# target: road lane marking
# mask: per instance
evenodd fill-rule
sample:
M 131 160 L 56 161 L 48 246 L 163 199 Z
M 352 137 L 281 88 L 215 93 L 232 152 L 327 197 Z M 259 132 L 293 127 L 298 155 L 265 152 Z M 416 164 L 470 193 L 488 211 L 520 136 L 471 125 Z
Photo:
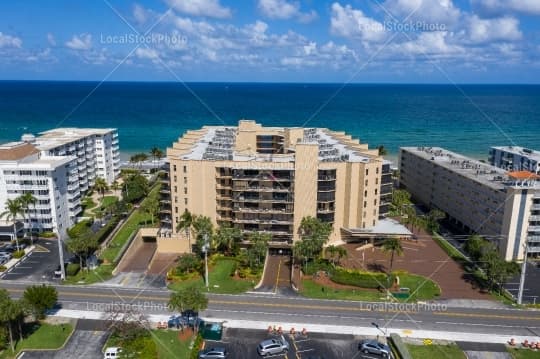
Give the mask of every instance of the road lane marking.
M 513 325 L 493 324 L 472 323 L 466 323 L 446 322 L 435 322 L 435 324 L 444 324 L 459 325 L 480 326 L 492 327 L 513 328 L 517 328 L 524 329 L 524 327 L 520 325 L 521 326 Z M 536 327 L 528 326 L 525 328 L 534 329 L 540 329 L 540 327 Z

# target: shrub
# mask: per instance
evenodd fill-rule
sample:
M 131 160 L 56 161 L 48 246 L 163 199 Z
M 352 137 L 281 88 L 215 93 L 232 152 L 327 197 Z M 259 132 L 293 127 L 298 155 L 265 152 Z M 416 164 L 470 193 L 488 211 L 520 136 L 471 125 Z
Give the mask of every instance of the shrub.
M 17 250 L 19 251 L 14 251 L 12 255 L 14 259 L 15 258 L 18 259 L 18 258 L 22 258 L 25 254 L 25 251 L 23 250 Z
M 0 265 L 0 272 L 5 272 L 3 271 L 7 270 L 7 267 L 3 265 Z
M 66 268 L 66 275 L 69 276 L 74 276 L 78 273 L 80 269 L 80 265 L 77 263 L 69 263 Z
M 329 261 L 325 259 L 316 259 L 316 260 L 309 262 L 306 266 L 305 265 L 303 270 L 305 275 L 312 275 L 320 271 L 324 271 L 329 272 L 333 270 L 333 267 Z
M 97 240 L 97 242 L 101 244 L 113 230 L 115 228 L 119 221 L 119 217 L 117 216 L 113 216 L 106 226 L 102 227 L 95 235 Z
M 200 350 L 203 343 L 203 339 L 201 334 L 198 334 L 194 341 L 193 347 L 191 352 L 190 359 L 198 359 L 198 354 Z
M 353 270 L 349 270 L 341 268 L 337 268 L 331 271 L 331 280 L 340 284 L 356 286 L 364 288 L 381 288 L 379 287 L 388 288 L 394 283 L 394 277 L 392 274 L 389 279 L 387 275 L 388 274 L 376 272 L 368 272 Z
M 56 234 L 54 232 L 50 231 L 45 231 L 38 235 L 43 238 L 55 238 L 56 236 Z
M 177 263 L 176 270 L 176 274 L 181 276 L 189 273 L 200 272 L 203 264 L 201 258 L 195 254 L 187 253 L 179 256 Z

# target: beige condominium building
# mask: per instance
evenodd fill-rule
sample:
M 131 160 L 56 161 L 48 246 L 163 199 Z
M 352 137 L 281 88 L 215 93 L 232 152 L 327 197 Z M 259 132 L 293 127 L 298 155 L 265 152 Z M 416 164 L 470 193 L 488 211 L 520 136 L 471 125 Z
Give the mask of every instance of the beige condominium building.
M 183 212 L 187 210 L 194 214 L 207 216 L 216 224 L 227 223 L 242 230 L 246 235 L 254 231 L 271 233 L 273 245 L 286 247 L 298 238 L 298 231 L 302 218 L 308 216 L 316 217 L 333 225 L 330 242 L 363 234 L 378 224 L 383 160 L 376 150 L 372 150 L 347 134 L 322 128 L 297 128 L 265 127 L 253 121 L 241 120 L 236 127 L 205 127 L 187 132 L 166 151 L 170 167 L 169 178 L 162 190 L 163 205 L 159 243 L 172 251 L 180 247 L 185 238 L 182 232 L 178 233 L 175 229 Z
M 406 147 L 400 149 L 399 159 L 400 185 L 411 193 L 414 199 L 431 208 L 437 208 L 447 213 L 448 218 L 468 232 L 480 234 L 497 244 L 502 256 L 507 260 L 520 260 L 524 258 L 526 243 L 529 256 L 537 256 L 540 252 L 540 187 L 539 176 L 531 172 L 521 171 L 508 172 L 500 168 L 486 164 L 438 147 Z

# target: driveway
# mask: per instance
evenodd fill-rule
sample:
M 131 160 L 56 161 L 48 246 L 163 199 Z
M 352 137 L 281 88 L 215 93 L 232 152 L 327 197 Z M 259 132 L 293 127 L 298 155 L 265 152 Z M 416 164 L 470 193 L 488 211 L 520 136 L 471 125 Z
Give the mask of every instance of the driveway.
M 265 292 L 285 294 L 297 294 L 292 290 L 291 283 L 291 255 L 286 255 L 274 254 L 270 253 L 266 261 L 263 276 L 262 283 L 260 287 L 255 290 L 259 292 Z
M 34 251 L 5 273 L 1 278 L 4 280 L 19 280 L 24 279 L 30 281 L 42 282 L 45 281 L 53 281 L 53 274 L 59 264 L 58 241 L 54 240 L 41 239 L 35 242 L 36 248 Z

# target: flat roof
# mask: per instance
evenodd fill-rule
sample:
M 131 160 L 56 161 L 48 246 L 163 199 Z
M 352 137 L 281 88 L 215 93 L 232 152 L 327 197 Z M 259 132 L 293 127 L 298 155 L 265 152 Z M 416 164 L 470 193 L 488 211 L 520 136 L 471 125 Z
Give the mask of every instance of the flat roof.
M 114 128 L 57 128 L 38 133 L 41 136 L 35 137 L 35 142 L 38 148 L 42 150 L 46 150 L 74 142 L 93 135 L 104 135 L 118 130 Z
M 376 225 L 371 227 L 365 228 L 343 228 L 343 230 L 353 235 L 388 236 L 400 236 L 409 237 L 414 234 L 410 231 L 403 225 L 397 221 L 391 218 L 383 218 L 378 221 Z
M 34 154 L 39 153 L 39 150 L 33 145 L 28 143 L 22 142 L 8 142 L 10 143 L 0 144 L 0 161 L 17 161 Z
M 519 146 L 494 146 L 491 148 L 506 152 L 518 155 L 532 159 L 537 161 L 540 162 L 540 151 L 534 150 L 527 148 Z
M 540 183 L 534 181 L 534 179 L 529 177 L 527 179 L 511 177 L 506 170 L 488 164 L 439 147 L 400 147 L 401 150 L 409 152 L 458 174 L 496 190 L 503 190 L 507 187 L 539 187 Z

